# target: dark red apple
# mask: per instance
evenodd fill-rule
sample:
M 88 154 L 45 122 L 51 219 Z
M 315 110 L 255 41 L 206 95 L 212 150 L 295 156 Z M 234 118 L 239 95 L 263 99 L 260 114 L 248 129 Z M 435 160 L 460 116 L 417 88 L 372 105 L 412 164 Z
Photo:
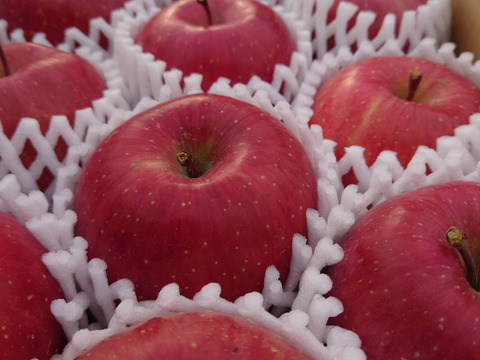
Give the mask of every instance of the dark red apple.
M 310 359 L 306 355 L 292 345 L 286 340 L 274 332 L 240 317 L 216 312 L 190 312 L 186 313 L 176 313 L 154 318 L 142 324 L 111 336 L 76 358 L 77 360 L 96 359 L 106 360 L 111 359 L 135 359 L 139 360 L 156 359 L 195 359 L 199 360 L 222 359 L 256 359 L 260 360 L 275 359 Z
M 67 341 L 61 325 L 57 322 L 50 310 L 50 305 L 53 300 L 63 297 L 59 284 L 51 275 L 42 261 L 42 256 L 46 251 L 28 230 L 15 219 L 6 213 L 0 212 L 0 338 L 1 358 L 6 359 L 31 359 L 48 360 L 54 355 L 61 352 Z
M 353 145 L 359 145 L 365 148 L 365 157 L 367 165 L 371 166 L 381 151 L 390 150 L 396 152 L 398 159 L 403 166 L 407 165 L 420 144 L 435 148 L 437 138 L 446 135 L 453 135 L 455 127 L 469 123 L 469 116 L 480 111 L 480 89 L 463 77 L 446 66 L 423 59 L 405 56 L 389 57 L 375 57 L 359 61 L 343 68 L 322 84 L 314 97 L 310 124 L 321 124 L 325 138 L 336 141 L 335 153 L 339 159 L 345 154 L 344 148 Z M 356 183 L 354 176 L 350 174 L 343 179 L 345 184 Z
M 153 54 L 155 58 L 165 61 L 168 69 L 175 68 L 181 70 L 184 75 L 199 73 L 203 75 L 202 88 L 206 91 L 220 76 L 228 78 L 234 83 L 247 83 L 253 75 L 257 75 L 263 80 L 268 82 L 272 81 L 275 64 L 290 64 L 291 57 L 296 48 L 295 40 L 281 17 L 271 8 L 256 0 L 208 0 L 208 12 L 195 0 L 176 1 L 162 9 L 149 20 L 135 37 L 135 42 L 142 46 L 144 51 Z
M 0 66 L 0 120 L 5 134 L 10 138 L 14 133 L 21 118 L 30 117 L 38 120 L 41 132 L 45 135 L 49 127 L 52 115 L 66 115 L 73 125 L 75 111 L 92 106 L 92 101 L 101 97 L 106 86 L 103 76 L 89 63 L 80 56 L 42 45 L 27 42 L 3 45 L 3 49 L 10 73 L 6 74 L 4 66 Z M 27 168 L 38 154 L 28 141 L 21 155 L 24 164 Z M 38 181 L 39 188 L 44 191 L 51 181 L 53 176 L 44 174 Z M 64 158 L 67 148 L 64 142 L 60 141 L 55 149 L 60 161 Z
M 306 234 L 306 209 L 317 207 L 316 181 L 312 167 L 303 148 L 279 120 L 257 107 L 229 97 L 210 94 L 199 94 L 186 96 L 161 104 L 130 119 L 102 141 L 84 167 L 76 190 L 74 207 L 78 215 L 76 234 L 89 241 L 89 256 L 104 259 L 108 265 L 107 274 L 112 281 L 122 278 L 132 279 L 138 296 L 142 299 L 155 299 L 163 286 L 175 282 L 179 284 L 182 294 L 191 297 L 209 282 L 218 282 L 222 288 L 222 297 L 230 301 L 248 292 L 262 290 L 265 271 L 268 266 L 275 265 L 284 280 L 288 272 L 294 233 Z
M 359 336 L 368 359 L 476 359 L 480 351 L 480 298 L 478 281 L 480 260 L 480 183 L 457 181 L 425 187 L 393 197 L 374 207 L 354 224 L 340 243 L 344 250 L 344 260 L 329 268 L 328 273 L 334 283 L 330 294 L 340 299 L 345 307 L 343 313 L 332 319 L 330 323 L 355 331 Z M 449 244 L 457 241 L 459 249 Z
M 105 0 L 101 1 L 79 0 L 2 0 L 0 3 L 0 18 L 5 19 L 8 23 L 8 31 L 12 31 L 16 29 L 23 29 L 26 40 L 31 41 L 34 34 L 41 32 L 45 33 L 47 40 L 55 46 L 64 41 L 64 34 L 66 29 L 74 26 L 87 35 L 89 32 L 89 20 L 98 17 L 103 17 L 108 23 L 110 20 L 111 12 L 116 9 L 121 8 L 127 0 Z

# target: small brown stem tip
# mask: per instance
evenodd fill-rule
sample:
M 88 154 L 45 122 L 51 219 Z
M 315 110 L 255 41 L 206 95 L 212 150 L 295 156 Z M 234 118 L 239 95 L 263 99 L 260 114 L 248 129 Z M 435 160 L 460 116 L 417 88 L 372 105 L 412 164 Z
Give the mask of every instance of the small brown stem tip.
M 197 3 L 201 5 L 204 9 L 206 13 L 207 17 L 207 21 L 209 26 L 211 26 L 213 23 L 212 16 L 209 5 L 207 0 L 197 0 Z
M 9 76 L 10 74 L 10 70 L 9 68 L 7 59 L 5 53 L 1 44 L 0 45 L 0 57 L 1 61 L 4 71 L 5 76 Z
M 467 279 L 470 285 L 476 290 L 478 285 L 478 270 L 472 254 L 466 234 L 460 229 L 455 227 L 451 227 L 446 233 L 446 239 L 450 245 L 458 250 L 464 262 L 465 266 L 465 271 Z
M 412 101 L 415 95 L 419 85 L 422 79 L 422 75 L 420 71 L 415 71 L 410 74 L 408 94 L 406 100 L 408 101 Z
M 182 152 L 177 153 L 176 157 L 181 166 L 183 166 L 187 168 L 187 172 L 189 177 L 192 178 L 196 178 L 200 176 L 201 174 L 197 163 L 188 152 L 184 151 L 180 151 Z

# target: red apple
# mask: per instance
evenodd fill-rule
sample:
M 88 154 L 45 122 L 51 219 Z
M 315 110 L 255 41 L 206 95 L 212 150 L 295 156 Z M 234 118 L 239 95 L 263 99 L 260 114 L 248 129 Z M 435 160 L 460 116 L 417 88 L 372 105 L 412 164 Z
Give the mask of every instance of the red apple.
M 27 42 L 3 45 L 3 49 L 10 73 L 6 74 L 4 66 L 0 65 L 0 120 L 5 134 L 10 138 L 14 133 L 21 118 L 30 117 L 38 120 L 41 132 L 45 135 L 49 127 L 52 115 L 66 115 L 72 124 L 76 109 L 77 110 L 92 106 L 92 101 L 101 97 L 106 86 L 103 76 L 90 64 L 85 60 L 77 55 L 42 45 Z M 37 154 L 32 145 L 28 142 L 21 155 L 24 164 L 27 168 L 35 158 Z M 60 141 L 55 150 L 60 161 L 64 158 L 67 148 L 64 142 Z M 51 173 L 40 178 L 38 182 L 40 189 L 45 190 L 52 179 Z
M 132 279 L 140 299 L 155 299 L 162 287 L 170 283 L 178 283 L 184 296 L 191 297 L 209 282 L 218 282 L 222 287 L 222 297 L 230 301 L 248 292 L 262 290 L 265 271 L 268 266 L 275 265 L 284 280 L 288 272 L 291 255 L 292 238 L 295 233 L 306 234 L 306 210 L 317 206 L 316 182 L 311 165 L 301 145 L 276 118 L 254 106 L 229 97 L 210 94 L 197 94 L 183 97 L 161 104 L 130 119 L 111 134 L 99 145 L 83 168 L 76 192 L 74 206 L 78 216 L 76 234 L 89 241 L 89 256 L 103 258 L 108 264 L 107 274 L 112 281 L 122 278 Z
M 340 299 L 344 306 L 344 312 L 335 318 L 331 319 L 331 323 L 355 331 L 359 336 L 368 359 L 477 359 L 480 352 L 480 300 L 478 279 L 480 259 L 480 183 L 456 181 L 425 187 L 393 197 L 374 207 L 354 224 L 340 243 L 344 249 L 344 260 L 328 269 L 328 274 L 334 283 L 330 294 Z M 458 240 L 463 248 L 459 251 L 448 243 L 453 240 Z M 466 240 L 461 237 L 461 230 L 466 236 Z
M 42 256 L 46 251 L 28 230 L 15 219 L 6 213 L 0 212 L 0 338 L 1 358 L 6 359 L 31 359 L 48 360 L 52 356 L 60 352 L 66 344 L 66 339 L 62 328 L 50 311 L 50 305 L 53 300 L 63 297 L 59 284 L 51 275 L 42 261 Z
M 428 60 L 405 56 L 392 57 L 378 57 L 362 60 L 345 67 L 337 72 L 320 87 L 314 97 L 310 124 L 318 124 L 322 126 L 325 137 L 335 141 L 337 145 L 335 151 L 339 159 L 345 154 L 344 148 L 353 145 L 359 145 L 365 148 L 365 160 L 371 166 L 381 151 L 386 150 L 395 151 L 401 164 L 406 167 L 419 145 L 423 145 L 434 148 L 438 137 L 453 134 L 456 127 L 469 122 L 469 116 L 480 111 L 480 89 L 463 77 L 447 67 Z M 344 178 L 344 184 L 356 182 L 352 174 Z
M 281 18 L 273 9 L 254 0 L 208 0 L 208 12 L 195 0 L 176 1 L 162 9 L 149 20 L 135 37 L 135 42 L 142 46 L 144 51 L 153 54 L 155 58 L 165 61 L 168 70 L 174 68 L 181 70 L 184 75 L 199 73 L 203 75 L 202 89 L 207 90 L 220 76 L 228 78 L 234 83 L 247 83 L 253 75 L 257 75 L 263 80 L 268 82 L 272 81 L 275 64 L 290 64 L 291 57 L 296 48 L 296 43 L 288 28 Z
M 199 360 L 220 359 L 279 359 L 310 359 L 306 355 L 292 345 L 286 340 L 274 332 L 240 317 L 216 312 L 189 312 L 187 313 L 176 313 L 154 318 L 141 325 L 136 326 L 111 336 L 76 358 L 77 360 L 112 359 L 135 359 L 139 360 L 156 359 L 195 359 Z
M 55 46 L 64 41 L 64 33 L 67 28 L 76 27 L 87 35 L 89 32 L 89 22 L 91 18 L 102 17 L 108 22 L 110 21 L 111 12 L 116 9 L 121 8 L 127 0 L 105 0 L 101 1 L 79 0 L 2 0 L 0 3 L 0 18 L 5 19 L 8 23 L 8 31 L 12 31 L 16 29 L 23 29 L 26 40 L 32 40 L 34 34 L 41 32 L 45 33 L 47 40 Z
M 370 40 L 375 38 L 379 31 L 387 14 L 394 14 L 396 17 L 395 32 L 398 35 L 401 22 L 404 12 L 411 10 L 416 10 L 419 6 L 424 5 L 429 1 L 427 0 L 395 0 L 391 1 L 379 0 L 334 0 L 327 17 L 327 23 L 330 23 L 336 16 L 337 9 L 341 1 L 355 4 L 358 8 L 358 10 L 350 20 L 347 27 L 347 31 L 351 30 L 355 23 L 356 17 L 360 11 L 370 11 L 374 12 L 376 16 L 374 21 L 368 29 L 368 37 Z M 329 48 L 332 48 L 335 44 L 333 38 L 329 42 Z

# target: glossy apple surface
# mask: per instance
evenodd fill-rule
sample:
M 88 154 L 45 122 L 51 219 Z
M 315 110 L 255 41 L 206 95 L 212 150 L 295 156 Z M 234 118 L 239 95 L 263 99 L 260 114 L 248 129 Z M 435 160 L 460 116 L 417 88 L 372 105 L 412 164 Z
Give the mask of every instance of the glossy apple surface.
M 6 77 L 5 70 L 0 63 L 0 120 L 5 134 L 9 137 L 13 135 L 22 117 L 30 117 L 38 120 L 41 132 L 45 135 L 50 125 L 52 115 L 67 115 L 72 125 L 75 111 L 92 106 L 92 101 L 101 97 L 106 86 L 103 76 L 88 62 L 77 55 L 42 45 L 27 42 L 3 45 L 3 49 L 11 73 Z M 22 162 L 27 166 L 35 159 L 37 154 L 32 145 L 28 141 L 21 155 Z M 64 142 L 60 141 L 55 150 L 60 161 L 65 156 L 67 148 Z M 41 190 L 45 190 L 53 177 L 45 175 L 38 183 Z
M 338 142 L 335 151 L 338 159 L 345 154 L 344 148 L 353 145 L 359 145 L 365 148 L 365 158 L 368 165 L 372 165 L 380 152 L 384 150 L 394 150 L 401 164 L 406 167 L 419 145 L 435 148 L 437 137 L 454 134 L 454 128 L 469 122 L 469 116 L 480 111 L 480 90 L 466 79 L 447 67 L 428 60 L 404 56 L 396 57 L 378 57 L 362 60 L 345 67 L 336 73 L 321 86 L 314 97 L 313 114 L 309 124 L 318 124 L 322 126 L 325 137 Z M 419 72 L 422 77 L 412 99 L 407 101 L 410 85 L 410 76 Z M 351 176 L 343 179 L 346 184 L 355 182 L 355 178 Z
M 76 27 L 87 35 L 89 32 L 89 22 L 91 18 L 102 17 L 108 22 L 110 21 L 111 12 L 116 9 L 121 8 L 127 0 L 105 0 L 101 1 L 81 0 L 2 0 L 0 3 L 0 17 L 8 21 L 8 31 L 12 31 L 16 29 L 22 29 L 28 41 L 32 40 L 33 35 L 38 32 L 43 32 L 51 44 L 56 45 L 64 41 L 64 33 L 67 28 Z
M 159 359 L 196 359 L 200 360 L 219 359 L 257 359 L 261 360 L 272 359 L 310 359 L 306 355 L 289 343 L 279 335 L 269 330 L 240 317 L 213 312 L 190 312 L 171 314 L 149 320 L 145 323 L 114 335 L 101 342 L 88 351 L 76 358 L 77 360 L 96 359 L 136 359 L 140 360 Z
M 316 207 L 317 195 L 314 173 L 303 148 L 280 121 L 255 106 L 224 96 L 208 94 L 187 96 L 159 105 L 130 119 L 105 139 L 97 148 L 83 169 L 75 195 L 75 209 L 78 215 L 76 233 L 89 241 L 89 256 L 103 258 L 108 264 L 107 273 L 111 281 L 125 277 L 133 281 L 139 298 L 155 299 L 163 286 L 174 282 L 178 283 L 182 294 L 191 297 L 209 282 L 219 282 L 222 288 L 222 297 L 232 300 L 250 291 L 262 291 L 266 267 L 275 265 L 284 279 L 288 272 L 291 255 L 292 236 L 296 233 L 306 234 L 305 210 Z M 187 151 L 198 165 L 201 175 L 190 178 L 186 167 L 182 167 L 177 159 L 177 153 Z
M 49 360 L 53 355 L 61 352 L 67 341 L 62 328 L 50 311 L 50 305 L 53 300 L 63 297 L 59 284 L 51 275 L 42 261 L 42 256 L 46 251 L 27 229 L 11 216 L 0 211 L 0 338 L 1 358 L 6 359 L 30 359 Z
M 207 90 L 220 76 L 229 78 L 234 83 L 247 83 L 254 74 L 268 82 L 272 80 L 275 64 L 290 64 L 291 55 L 296 48 L 295 41 L 281 17 L 272 9 L 258 1 L 246 0 L 208 0 L 212 21 L 210 25 L 205 9 L 194 0 L 179 0 L 162 9 L 149 20 L 135 37 L 135 42 L 142 46 L 144 51 L 153 54 L 155 58 L 165 61 L 168 69 L 176 68 L 182 71 L 184 75 L 199 73 L 203 75 L 202 89 Z
M 466 182 L 451 182 L 422 188 L 393 197 L 374 207 L 353 226 L 340 243 L 344 249 L 344 259 L 327 271 L 334 284 L 330 295 L 340 298 L 344 306 L 344 312 L 335 318 L 331 319 L 331 323 L 353 330 L 359 335 L 368 359 L 475 359 L 480 351 L 480 297 L 477 283 L 475 290 L 468 282 L 459 252 L 446 241 L 446 233 L 452 226 L 461 229 L 466 234 L 475 262 L 479 264 L 480 252 L 480 183 Z

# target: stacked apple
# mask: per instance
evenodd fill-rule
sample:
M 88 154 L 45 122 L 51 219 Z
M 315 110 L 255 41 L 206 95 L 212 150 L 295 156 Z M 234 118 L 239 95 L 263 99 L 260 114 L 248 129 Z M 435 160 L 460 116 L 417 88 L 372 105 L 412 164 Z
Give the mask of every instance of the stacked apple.
M 8 31 L 10 32 L 18 29 L 22 30 L 27 41 L 31 41 L 36 33 L 44 33 L 48 41 L 52 44 L 56 46 L 64 41 L 65 30 L 72 27 L 76 27 L 85 34 L 89 34 L 89 23 L 92 18 L 102 17 L 109 23 L 112 11 L 122 7 L 127 0 L 108 0 L 99 2 L 71 0 L 38 0 L 34 1 L 28 0 L 2 0 L 0 3 L 0 18 L 6 20 L 8 24 Z
M 172 282 L 178 283 L 182 294 L 190 298 L 209 282 L 221 283 L 222 297 L 231 301 L 250 291 L 262 291 L 266 267 L 274 265 L 285 279 L 289 269 L 293 234 L 307 234 L 305 211 L 317 207 L 316 180 L 312 166 L 303 148 L 280 121 L 257 107 L 229 97 L 210 94 L 198 94 L 178 98 L 152 108 L 130 119 L 104 139 L 84 166 L 75 194 L 75 210 L 78 216 L 76 233 L 89 241 L 89 256 L 104 259 L 108 264 L 107 273 L 111 281 L 127 278 L 134 282 L 137 295 L 142 299 L 155 299 L 162 287 Z
M 364 156 L 368 166 L 372 165 L 382 151 L 389 150 L 396 152 L 400 164 L 406 167 L 419 146 L 423 145 L 434 148 L 438 138 L 447 135 L 453 135 L 454 129 L 469 122 L 469 116 L 480 111 L 480 89 L 467 79 L 445 66 L 429 60 L 406 56 L 384 56 L 371 58 L 356 62 L 343 68 L 322 84 L 314 96 L 310 124 L 317 124 L 322 126 L 325 137 L 333 140 L 337 143 L 336 154 L 339 159 L 345 155 L 345 149 L 354 145 L 362 146 L 365 150 Z M 345 185 L 359 182 L 351 170 L 343 179 Z
M 8 44 L 2 47 L 2 51 L 4 61 L 0 67 L 0 103 L 2 128 L 5 135 L 11 138 L 17 129 L 21 119 L 26 117 L 36 119 L 39 125 L 41 133 L 45 135 L 50 126 L 50 121 L 53 115 L 66 115 L 72 125 L 75 111 L 92 106 L 92 101 L 101 97 L 106 87 L 105 80 L 101 74 L 89 63 L 79 56 L 42 45 L 29 42 Z M 37 151 L 28 141 L 20 155 L 23 164 L 27 169 L 37 156 Z M 55 177 L 49 169 L 45 168 L 43 174 L 39 175 L 37 182 L 39 188 L 44 192 Z M 67 149 L 67 144 L 60 140 L 55 147 L 56 157 L 61 161 L 65 156 Z
M 186 76 L 194 73 L 203 74 L 202 88 L 205 92 L 220 77 L 227 77 L 234 83 L 247 83 L 254 74 L 268 82 L 272 81 L 275 64 L 289 64 L 292 54 L 296 49 L 295 40 L 282 18 L 271 8 L 257 1 L 247 0 L 228 1 L 222 0 L 197 1 L 193 0 L 179 0 L 167 5 L 151 17 L 135 36 L 134 41 L 141 46 L 144 52 L 153 54 L 156 59 L 165 61 L 167 69 L 177 68 Z
M 1 291 L 0 304 L 0 346 L 2 350 L 2 357 L 6 359 L 28 359 L 35 358 L 46 360 L 61 351 L 65 345 L 67 340 L 62 328 L 50 311 L 50 303 L 57 298 L 62 298 L 62 292 L 56 280 L 51 275 L 41 259 L 46 250 L 42 247 L 38 241 L 24 226 L 11 216 L 0 211 L 0 287 Z
M 216 282 L 221 284 L 223 298 L 231 301 L 248 292 L 261 291 L 267 266 L 275 265 L 284 281 L 289 269 L 293 234 L 307 235 L 306 209 L 318 207 L 317 182 L 308 155 L 299 143 L 276 118 L 256 107 L 231 98 L 208 94 L 199 94 L 178 98 L 156 106 L 131 118 L 104 139 L 85 164 L 75 193 L 74 208 L 78 216 L 76 234 L 89 240 L 89 256 L 106 260 L 109 281 L 127 278 L 133 281 L 139 300 L 154 299 L 162 287 L 172 282 L 179 284 L 182 293 L 191 298 L 207 283 Z M 344 301 L 345 311 L 334 323 L 359 332 L 368 356 L 381 358 L 422 356 L 427 347 L 400 348 L 386 336 L 382 342 L 388 350 L 383 350 L 377 331 L 397 333 L 405 316 L 391 317 L 395 309 L 408 309 L 409 300 L 416 301 L 423 313 L 408 312 L 412 333 L 422 323 L 421 316 L 431 312 L 430 305 L 418 302 L 408 281 L 396 282 L 390 287 L 384 287 L 404 267 L 385 267 L 386 271 L 377 271 L 386 257 L 396 245 L 401 254 L 410 243 L 390 240 L 380 246 L 368 236 L 380 228 L 394 234 L 404 222 L 411 228 L 427 205 L 435 204 L 425 221 L 439 225 L 440 209 L 454 203 L 454 213 L 429 244 L 417 240 L 433 233 L 401 232 L 401 236 L 415 239 L 417 247 L 430 246 L 447 257 L 458 284 L 464 280 L 460 275 L 466 273 L 471 287 L 478 288 L 477 249 L 474 227 L 467 226 L 477 215 L 478 186 L 463 182 L 418 191 L 375 207 L 351 231 L 344 241 L 345 260 L 328 270 L 335 284 L 332 294 Z M 370 166 L 381 150 L 396 150 L 401 163 L 406 166 L 419 145 L 433 146 L 436 139 L 468 121 L 468 117 L 480 109 L 480 93 L 478 89 L 446 68 L 427 61 L 404 56 L 396 58 L 375 58 L 346 67 L 321 87 L 315 99 L 313 123 L 318 120 L 326 137 L 336 140 L 340 158 L 345 147 L 355 144 L 366 147 L 367 161 Z M 244 84 L 254 74 L 271 81 L 273 67 L 280 63 L 287 64 L 294 49 L 294 42 L 284 25 L 267 6 L 244 0 L 236 2 L 179 0 L 164 8 L 139 33 L 136 40 L 145 50 L 165 60 L 168 67 L 177 67 L 187 74 L 202 73 L 204 91 L 221 75 Z M 269 358 L 273 348 L 287 357 L 304 357 L 285 342 L 245 322 L 220 315 L 190 313 L 156 319 L 111 338 L 84 356 L 117 356 L 112 351 L 118 350 L 128 358 L 141 356 L 128 354 L 129 349 L 145 348 L 145 341 L 180 341 L 168 356 L 179 356 L 186 350 L 204 351 L 203 343 L 207 342 L 209 351 L 227 351 L 234 354 Z M 445 349 L 437 342 L 425 337 L 424 345 L 438 351 L 467 356 L 477 352 L 474 321 L 470 338 L 458 343 L 461 347 Z M 447 327 L 453 332 L 458 328 L 443 308 L 425 329 L 437 326 L 435 335 L 438 339 Z M 210 343 L 213 337 L 216 346 L 224 330 L 239 331 L 240 338 L 228 338 L 218 349 Z M 225 24 L 240 18 L 255 30 L 234 31 Z M 10 49 L 5 47 L 8 66 L 14 72 L 1 80 L 13 78 L 17 66 Z M 457 251 L 436 239 L 445 234 L 452 243 L 460 239 L 459 261 Z M 413 128 L 430 116 L 435 127 L 426 131 Z M 377 322 L 383 326 L 363 326 L 372 312 L 378 313 Z M 415 270 L 427 272 L 440 260 L 421 260 L 424 266 Z M 198 337 L 198 329 L 204 329 L 212 323 L 220 327 Z M 459 211 L 460 204 L 470 203 L 472 211 L 468 216 Z M 249 341 L 263 335 L 267 349 Z M 358 291 L 362 291 L 364 311 L 358 311 Z M 30 95 L 29 99 L 40 99 L 35 109 L 48 102 L 38 95 Z M 391 220 L 371 228 L 377 216 Z M 334 128 L 341 122 L 361 132 Z M 41 127 L 48 127 L 49 114 L 44 126 L 38 114 L 21 114 L 39 119 Z M 402 118 L 413 119 L 412 127 L 398 124 Z M 414 254 L 401 266 L 415 267 Z M 172 337 L 172 326 L 177 326 L 183 338 Z M 143 344 L 123 349 L 124 344 L 138 341 Z M 468 288 L 462 288 L 473 298 L 479 295 Z M 402 301 L 391 301 L 391 292 L 395 292 Z M 189 54 L 198 51 L 198 61 L 192 61 Z M 222 43 L 224 30 L 233 36 Z M 385 73 L 377 69 L 377 63 L 385 63 Z M 100 80 L 95 88 L 101 92 L 104 85 Z M 374 268 L 359 269 L 364 262 Z M 429 293 L 424 286 L 414 291 Z M 201 51 L 191 50 L 199 42 Z M 159 346 L 151 352 L 159 357 Z M 381 292 L 385 298 L 370 296 Z M 473 310 L 468 317 L 479 318 Z M 70 108 L 58 111 L 68 115 Z M 196 352 L 186 356 L 204 356 Z M 26 167 L 33 160 L 23 160 Z M 56 73 L 50 80 L 59 81 Z M 418 207 L 410 218 L 411 208 Z M 62 74 L 80 72 L 68 70 Z M 452 89 L 445 84 L 457 84 Z

